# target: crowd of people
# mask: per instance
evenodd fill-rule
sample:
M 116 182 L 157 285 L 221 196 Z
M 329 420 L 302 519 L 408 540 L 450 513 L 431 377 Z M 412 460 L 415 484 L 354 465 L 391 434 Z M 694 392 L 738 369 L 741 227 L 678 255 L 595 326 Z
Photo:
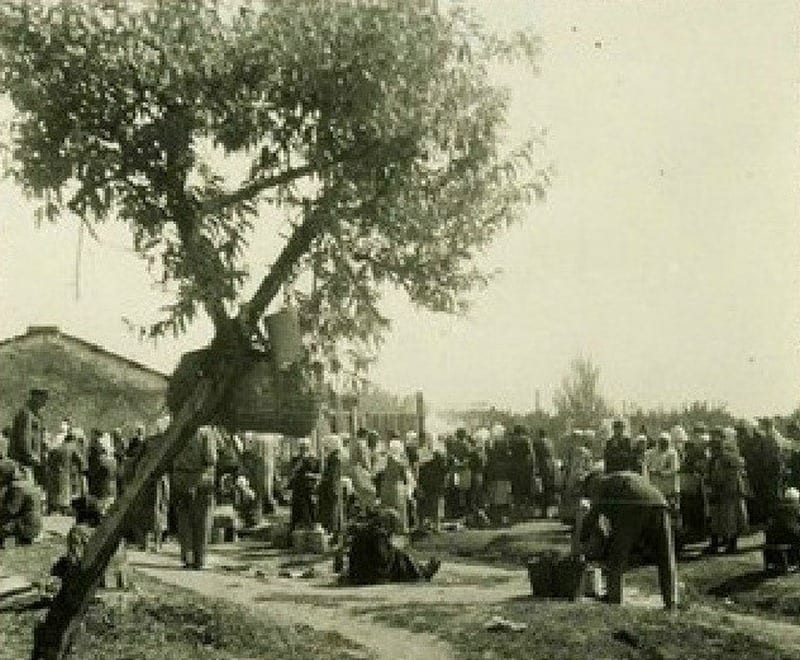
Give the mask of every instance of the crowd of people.
M 519 520 L 556 517 L 577 528 L 603 489 L 602 475 L 627 475 L 625 489 L 642 494 L 641 501 L 663 502 L 677 547 L 704 540 L 707 553 L 736 552 L 739 537 L 753 524 L 766 527 L 768 546 L 786 547 L 800 559 L 800 428 L 789 424 L 784 437 L 770 418 L 725 428 L 693 424 L 689 431 L 678 425 L 655 432 L 644 427 L 631 434 L 620 418 L 597 429 L 573 429 L 555 443 L 545 429 L 496 425 L 434 437 L 427 434 L 389 432 L 384 436 L 363 427 L 354 434 L 330 434 L 319 439 L 314 450 L 308 438 L 293 442 L 294 452 L 287 455 L 256 434 L 231 434 L 203 426 L 176 457 L 169 471 L 154 481 L 141 498 L 124 536 L 132 544 L 157 550 L 170 530 L 177 534 L 185 567 L 203 568 L 217 504 L 231 504 L 243 525 L 253 525 L 282 502 L 290 507 L 288 542 L 296 530 L 323 533 L 348 554 L 351 576 L 355 581 L 430 579 L 439 563 L 418 564 L 391 540 L 441 530 L 444 524 L 480 527 L 503 525 Z M 84 431 L 65 418 L 56 434 L 47 433 L 41 416 L 48 392 L 35 388 L 0 440 L 0 544 L 12 536 L 18 544 L 31 543 L 41 532 L 43 513 L 75 515 L 80 524 L 97 526 L 114 501 L 132 484 L 148 444 L 158 440 L 167 420 L 158 423 L 149 436 L 141 423 L 128 438 L 120 429 Z M 653 527 L 663 537 L 661 521 Z

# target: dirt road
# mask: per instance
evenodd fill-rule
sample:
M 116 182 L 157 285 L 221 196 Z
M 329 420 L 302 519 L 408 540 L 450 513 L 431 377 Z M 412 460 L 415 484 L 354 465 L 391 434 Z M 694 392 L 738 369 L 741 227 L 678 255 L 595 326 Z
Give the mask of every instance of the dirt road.
M 130 562 L 134 568 L 163 582 L 189 589 L 206 596 L 225 599 L 255 611 L 263 610 L 279 624 L 306 625 L 323 631 L 334 631 L 366 648 L 370 657 L 384 658 L 445 660 L 455 658 L 452 648 L 434 635 L 403 630 L 372 620 L 370 610 L 391 605 L 422 603 L 453 604 L 498 602 L 525 595 L 529 589 L 525 572 L 457 564 L 444 565 L 432 583 L 347 587 L 337 585 L 330 559 L 323 562 L 301 557 L 287 557 L 258 544 L 244 544 L 219 549 L 211 555 L 208 568 L 200 572 L 183 570 L 180 566 L 177 551 L 171 546 L 160 554 L 129 552 Z M 279 577 L 287 562 L 303 564 L 290 569 L 295 575 L 313 566 L 315 577 Z

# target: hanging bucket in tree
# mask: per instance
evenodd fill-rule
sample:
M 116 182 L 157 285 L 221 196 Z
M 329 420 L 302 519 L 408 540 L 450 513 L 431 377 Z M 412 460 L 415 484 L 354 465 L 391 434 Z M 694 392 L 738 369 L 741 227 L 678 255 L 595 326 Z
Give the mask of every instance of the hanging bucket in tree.
M 284 369 L 303 358 L 304 348 L 302 342 L 302 336 L 296 309 L 291 306 L 287 306 L 279 311 L 266 317 L 265 322 L 274 362 L 278 369 Z
M 295 363 L 279 371 L 269 354 L 252 349 L 246 369 L 223 404 L 209 422 L 235 432 L 246 430 L 300 437 L 308 435 L 317 424 L 320 408 L 320 396 L 301 367 Z M 170 380 L 167 392 L 167 404 L 174 415 L 189 395 L 200 377 L 211 368 L 211 355 L 208 348 L 185 354 Z

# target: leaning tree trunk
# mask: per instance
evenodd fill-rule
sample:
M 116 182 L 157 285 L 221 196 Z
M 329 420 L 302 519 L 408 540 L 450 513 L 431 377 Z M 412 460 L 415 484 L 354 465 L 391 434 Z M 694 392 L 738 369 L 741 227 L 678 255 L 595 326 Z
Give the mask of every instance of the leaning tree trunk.
M 109 561 L 116 550 L 138 501 L 149 485 L 169 468 L 172 460 L 192 435 L 224 398 L 228 385 L 237 376 L 232 369 L 226 369 L 220 364 L 221 370 L 216 378 L 203 377 L 160 441 L 152 444 L 144 456 L 132 482 L 116 502 L 90 539 L 76 576 L 63 582 L 61 589 L 52 603 L 44 621 L 36 627 L 32 656 L 33 660 L 60 660 L 66 658 L 79 623 L 103 575 Z
M 214 358 L 159 442 L 148 446 L 134 478 L 91 537 L 76 575 L 63 581 L 59 592 L 53 601 L 45 619 L 35 630 L 32 660 L 63 660 L 67 657 L 80 621 L 118 544 L 135 506 L 145 489 L 169 469 L 172 461 L 195 431 L 212 417 L 246 368 L 245 347 L 256 328 L 258 320 L 275 297 L 297 261 L 309 248 L 326 218 L 312 212 L 294 231 L 275 263 L 249 302 L 243 306 L 237 318 L 231 319 L 227 327 L 219 328 L 211 348 Z

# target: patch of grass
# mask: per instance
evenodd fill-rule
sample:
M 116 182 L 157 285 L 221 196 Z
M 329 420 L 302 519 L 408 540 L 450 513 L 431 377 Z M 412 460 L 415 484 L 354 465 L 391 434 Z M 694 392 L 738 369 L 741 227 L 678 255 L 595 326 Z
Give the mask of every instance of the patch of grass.
M 364 656 L 363 650 L 336 634 L 316 631 L 307 626 L 278 626 L 242 607 L 206 598 L 178 588 L 167 586 L 145 576 L 137 575 L 134 579 L 137 591 L 125 598 L 100 600 L 90 607 L 72 653 L 73 659 L 88 660 L 171 658 L 170 660 L 237 660 L 247 658 L 290 658 L 298 660 L 325 657 L 355 658 Z M 31 653 L 33 625 L 44 616 L 42 611 L 0 611 L 0 656 L 6 660 L 27 659 Z M 28 548 L 17 548 L 1 552 L 0 559 L 6 572 L 16 571 L 33 578 L 46 576 L 52 563 L 63 550 L 63 541 L 52 539 Z
M 517 567 L 524 565 L 531 556 L 541 552 L 554 550 L 567 551 L 570 544 L 570 528 L 552 523 L 545 526 L 535 523 L 524 523 L 510 528 L 498 529 L 470 529 L 429 535 L 413 543 L 413 550 L 417 553 L 432 554 L 500 566 Z
M 522 599 L 493 606 L 449 606 L 421 605 L 372 609 L 373 616 L 384 623 L 414 631 L 435 633 L 453 645 L 460 660 L 523 659 L 575 660 L 585 658 L 596 660 L 681 660 L 688 657 L 697 660 L 726 660 L 746 653 L 749 660 L 787 660 L 795 655 L 728 628 L 705 625 L 693 620 L 697 616 L 691 612 L 668 615 L 661 611 L 613 607 L 594 604 L 578 604 Z M 492 632 L 485 629 L 485 623 L 496 614 L 513 621 L 528 624 L 523 632 Z

